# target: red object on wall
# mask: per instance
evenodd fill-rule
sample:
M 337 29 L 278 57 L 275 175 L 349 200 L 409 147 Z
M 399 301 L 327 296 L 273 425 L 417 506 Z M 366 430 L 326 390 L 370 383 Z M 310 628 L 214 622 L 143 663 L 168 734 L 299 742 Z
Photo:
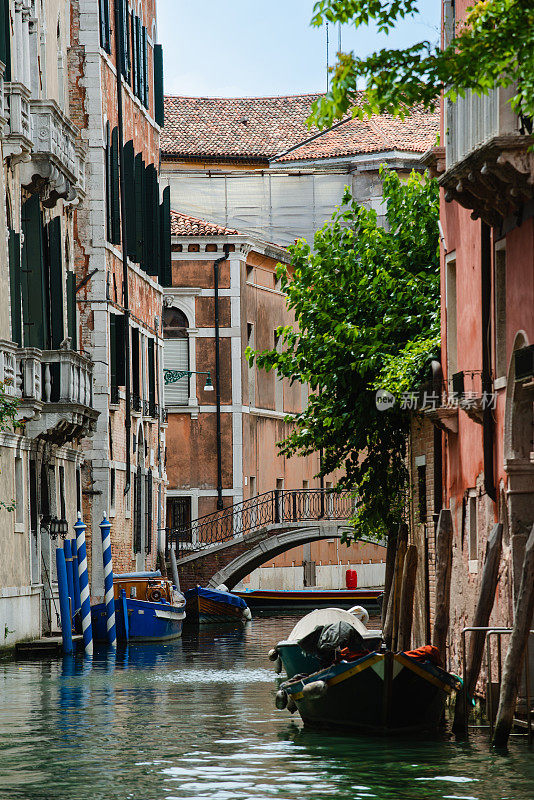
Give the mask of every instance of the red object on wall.
M 352 569 L 348 569 L 346 572 L 346 588 L 352 590 L 356 589 L 358 583 L 356 570 Z

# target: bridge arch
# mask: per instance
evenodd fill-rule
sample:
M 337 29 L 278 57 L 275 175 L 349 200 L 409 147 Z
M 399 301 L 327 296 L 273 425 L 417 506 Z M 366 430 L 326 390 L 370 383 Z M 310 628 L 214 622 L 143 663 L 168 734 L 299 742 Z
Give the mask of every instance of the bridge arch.
M 273 524 L 251 534 L 239 537 L 231 541 L 218 544 L 179 559 L 178 566 L 183 590 L 198 584 L 214 588 L 222 584 L 231 589 L 250 572 L 276 556 L 294 547 L 323 539 L 338 538 L 350 530 L 346 523 L 330 521 L 322 521 L 313 523 Z

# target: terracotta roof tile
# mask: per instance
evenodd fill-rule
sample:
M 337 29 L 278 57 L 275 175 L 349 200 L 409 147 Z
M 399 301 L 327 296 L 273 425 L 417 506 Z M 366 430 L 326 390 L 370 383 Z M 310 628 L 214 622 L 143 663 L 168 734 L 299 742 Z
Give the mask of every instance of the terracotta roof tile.
M 171 211 L 171 236 L 207 236 L 230 235 L 236 235 L 239 233 L 236 229 L 229 228 L 172 210 Z
M 262 160 L 267 161 L 290 148 L 298 145 L 319 132 L 315 128 L 308 129 L 306 121 L 310 113 L 312 102 L 322 95 L 317 93 L 291 96 L 247 98 L 165 97 L 165 124 L 161 138 L 163 157 Z M 281 157 L 279 161 L 307 160 L 348 156 L 394 149 L 424 152 L 434 144 L 438 126 L 438 114 L 416 110 L 404 120 L 383 115 L 365 121 L 351 120 L 322 133 L 315 139 Z

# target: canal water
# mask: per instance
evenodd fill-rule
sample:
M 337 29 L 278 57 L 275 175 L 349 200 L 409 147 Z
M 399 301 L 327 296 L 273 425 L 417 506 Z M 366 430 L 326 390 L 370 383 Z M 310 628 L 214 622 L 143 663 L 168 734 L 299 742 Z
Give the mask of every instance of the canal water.
M 89 664 L 81 657 L 50 661 L 5 661 L 0 663 L 0 800 L 311 800 L 375 798 L 379 800 L 531 800 L 534 796 L 534 759 L 523 740 L 513 739 L 507 756 L 493 752 L 484 734 L 475 734 L 467 745 L 447 737 L 402 741 L 338 735 L 304 729 L 299 718 L 274 709 L 276 682 L 266 651 L 293 628 L 295 617 L 257 618 L 240 630 L 186 630 L 181 641 L 159 646 L 137 645 L 114 654 L 101 650 Z

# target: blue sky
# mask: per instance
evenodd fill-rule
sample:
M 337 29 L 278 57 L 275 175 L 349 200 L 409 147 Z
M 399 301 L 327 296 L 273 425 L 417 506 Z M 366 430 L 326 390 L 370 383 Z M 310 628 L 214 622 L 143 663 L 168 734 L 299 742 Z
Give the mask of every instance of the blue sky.
M 326 41 L 324 29 L 310 28 L 314 0 L 157 0 L 159 40 L 164 46 L 165 93 L 198 96 L 253 96 L 301 93 L 324 90 L 326 82 Z M 438 42 L 440 0 L 420 0 L 421 15 L 403 22 L 389 37 L 388 46 L 402 47 L 422 39 Z M 342 28 L 342 47 L 363 56 L 384 45 L 387 39 L 371 28 Z M 330 62 L 334 61 L 338 40 L 338 31 L 330 26 Z

